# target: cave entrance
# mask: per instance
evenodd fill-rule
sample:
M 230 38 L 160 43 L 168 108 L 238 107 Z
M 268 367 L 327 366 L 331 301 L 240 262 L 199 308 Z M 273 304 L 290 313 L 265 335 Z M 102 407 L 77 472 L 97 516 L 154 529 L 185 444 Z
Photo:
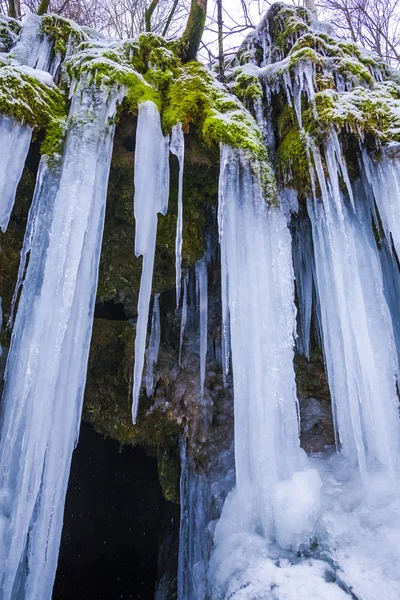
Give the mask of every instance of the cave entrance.
M 57 573 L 52 600 L 76 600 L 93 599 L 100 600 L 153 600 L 158 579 L 166 574 L 160 571 L 159 548 L 168 540 L 171 554 L 176 556 L 176 569 L 179 528 L 179 507 L 168 502 L 163 497 L 158 478 L 156 458 L 149 457 L 141 447 L 125 447 L 121 450 L 119 444 L 96 433 L 90 425 L 82 424 L 79 442 L 73 456 L 68 491 L 66 500 L 64 524 Z

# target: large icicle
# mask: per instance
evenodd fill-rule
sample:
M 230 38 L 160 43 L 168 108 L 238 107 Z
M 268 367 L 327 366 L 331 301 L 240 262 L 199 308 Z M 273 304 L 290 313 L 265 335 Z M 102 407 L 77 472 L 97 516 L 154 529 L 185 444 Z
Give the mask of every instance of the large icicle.
M 161 334 L 160 315 L 159 300 L 160 294 L 155 294 L 154 299 L 153 312 L 152 316 L 150 340 L 149 341 L 149 346 L 146 352 L 146 388 L 147 396 L 149 397 L 153 394 L 154 388 L 154 366 L 157 362 L 160 344 Z
M 146 339 L 152 283 L 156 242 L 158 213 L 165 215 L 168 207 L 169 185 L 169 137 L 162 134 L 160 115 L 156 106 L 152 101 L 146 101 L 139 106 L 135 159 L 135 187 L 134 212 L 136 224 L 135 243 L 135 250 L 136 256 L 143 255 L 143 262 L 138 304 L 138 313 L 136 329 L 132 416 L 134 422 L 136 422 L 143 371 L 146 345 Z
M 183 232 L 183 185 L 184 163 L 184 153 L 185 149 L 184 142 L 184 136 L 181 123 L 178 123 L 172 130 L 170 149 L 173 154 L 177 156 L 179 165 L 178 207 L 178 212 L 176 236 L 176 241 L 175 245 L 176 249 L 176 299 L 177 309 L 179 306 L 180 297 L 181 291 L 181 272 L 182 254 Z
M 295 324 L 295 313 L 290 237 L 284 214 L 278 209 L 268 209 L 259 185 L 252 175 L 250 163 L 239 153 L 224 146 L 221 159 L 220 220 L 222 279 L 222 295 L 226 294 L 229 308 L 235 404 L 235 450 L 237 485 L 240 518 L 244 526 L 261 528 L 265 536 L 288 537 L 283 533 L 284 521 L 274 509 L 274 495 L 280 482 L 289 479 L 301 468 L 303 455 L 299 444 L 298 411 L 293 364 L 293 339 Z
M 62 526 L 64 504 L 72 452 L 78 435 L 93 317 L 114 126 L 109 124 L 115 114 L 119 93 L 85 87 L 83 82 L 73 97 L 70 113 L 74 126 L 69 127 L 61 166 L 53 165 L 47 176 L 51 180 L 43 184 L 31 246 L 30 258 L 20 300 L 7 364 L 1 424 L 0 455 L 0 594 L 2 599 L 47 600 L 51 598 Z M 53 185 L 59 177 L 60 181 L 56 194 Z
M 188 274 L 184 275 L 183 286 L 184 290 L 183 294 L 183 298 L 181 316 L 180 336 L 179 355 L 179 365 L 182 366 L 182 353 L 184 337 L 185 329 L 187 320 L 188 306 Z
M 196 264 L 196 288 L 200 319 L 200 391 L 201 397 L 203 399 L 206 368 L 208 333 L 208 281 L 207 262 L 206 258 L 204 258 Z
M 293 226 L 293 260 L 299 311 L 298 319 L 300 325 L 298 334 L 297 345 L 298 352 L 309 358 L 310 354 L 310 344 L 313 298 L 313 273 L 312 264 L 313 256 L 312 247 L 311 226 L 308 220 L 302 219 Z
M 42 21 L 42 17 L 32 14 L 26 16 L 19 39 L 13 50 L 13 55 L 18 62 L 32 68 L 44 71 L 50 72 L 53 46 L 54 44 L 47 35 L 43 35 L 41 31 Z
M 32 128 L 26 125 L 17 123 L 14 119 L 9 117 L 0 115 L 0 227 L 4 232 L 8 225 L 15 198 L 17 187 L 21 177 L 28 152 L 32 134 Z
M 400 149 L 400 144 L 396 143 L 390 145 L 385 149 L 377 162 L 372 161 L 369 157 L 365 149 L 362 151 L 363 163 L 365 170 L 365 177 L 372 190 L 374 200 L 378 209 L 382 224 L 389 246 L 393 243 L 398 256 L 400 257 L 400 159 L 399 155 Z
M 337 441 L 340 445 L 342 454 L 353 464 L 357 464 L 363 476 L 380 464 L 386 471 L 393 472 L 399 450 L 398 400 L 396 393 L 396 383 L 397 361 L 391 319 L 383 291 L 382 271 L 371 225 L 371 216 L 360 184 L 356 191 L 356 213 L 340 194 L 333 195 L 339 184 L 332 184 L 332 179 L 337 180 L 337 173 L 330 172 L 329 182 L 325 182 L 324 173 L 318 168 L 318 175 L 323 201 L 308 202 L 308 210 L 312 224 L 316 269 L 316 280 L 320 305 L 324 352 L 333 404 Z M 320 162 L 319 151 L 314 147 L 315 164 Z

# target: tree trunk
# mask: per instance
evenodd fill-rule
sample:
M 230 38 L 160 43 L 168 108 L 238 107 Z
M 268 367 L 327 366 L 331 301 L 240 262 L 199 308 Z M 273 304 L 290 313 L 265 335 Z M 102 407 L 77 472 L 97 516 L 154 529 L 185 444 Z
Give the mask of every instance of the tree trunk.
M 318 15 L 315 0 L 305 0 L 305 6 L 309 11 L 313 13 L 313 14 L 317 19 Z
M 152 31 L 151 26 L 151 19 L 154 12 L 159 2 L 159 0 L 152 0 L 149 7 L 145 12 L 145 22 L 146 32 L 150 32 Z
M 188 19 L 185 30 L 182 37 L 179 41 L 177 50 L 184 62 L 188 62 L 195 59 L 199 48 L 204 30 L 206 20 L 207 0 L 192 0 Z
M 37 13 L 39 15 L 43 15 L 49 11 L 50 0 L 41 0 Z
M 174 15 L 176 11 L 178 3 L 179 0 L 175 0 L 174 3 L 174 4 L 169 15 L 162 34 L 164 38 L 165 37 L 166 37 L 168 30 L 172 21 Z
M 223 36 L 223 25 L 222 4 L 222 0 L 217 0 L 217 5 L 218 13 L 217 17 L 218 29 L 218 47 L 219 53 L 218 51 L 219 67 L 219 77 L 221 82 L 223 82 L 225 77 L 224 72 L 224 59 Z
M 8 3 L 8 16 L 12 17 L 13 18 L 19 18 L 21 15 L 20 4 L 20 0 L 9 0 Z

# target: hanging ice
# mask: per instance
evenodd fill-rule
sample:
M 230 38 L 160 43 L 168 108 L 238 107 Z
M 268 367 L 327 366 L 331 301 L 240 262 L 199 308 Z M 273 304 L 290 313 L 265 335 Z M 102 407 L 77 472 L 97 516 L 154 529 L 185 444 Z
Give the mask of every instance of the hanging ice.
M 17 187 L 22 174 L 28 152 L 32 134 L 32 130 L 28 125 L 18 123 L 12 118 L 0 115 L 0 226 L 4 233 L 8 225 L 15 198 Z
M 160 344 L 161 333 L 159 299 L 160 294 L 155 294 L 154 299 L 153 312 L 152 316 L 150 340 L 149 341 L 149 346 L 146 352 L 146 388 L 147 396 L 149 397 L 153 394 L 154 388 L 154 366 L 157 362 Z
M 84 80 L 72 99 L 71 112 L 75 127 L 69 127 L 61 166 L 56 164 L 44 175 L 46 179 L 36 189 L 40 203 L 32 231 L 30 258 L 20 300 L 7 364 L 1 424 L 0 455 L 0 593 L 1 599 L 50 600 L 57 562 L 63 517 L 63 510 L 72 452 L 78 436 L 92 324 L 114 127 L 113 122 L 120 93 L 87 87 Z
M 6 230 L 14 203 L 17 187 L 22 174 L 32 135 L 32 128 L 25 124 L 17 123 L 14 119 L 0 114 L 0 228 L 4 231 Z M 54 74 L 51 67 L 53 51 L 53 43 L 48 36 L 44 36 L 41 32 L 42 18 L 36 15 L 28 15 L 24 21 L 20 36 L 12 52 L 13 56 L 18 62 L 27 67 Z
M 181 363 L 182 356 L 182 352 L 184 337 L 185 330 L 187 318 L 187 314 L 188 308 L 187 304 L 188 300 L 187 298 L 188 292 L 188 275 L 186 274 L 184 278 L 183 285 L 184 289 L 183 296 L 182 308 L 181 317 L 180 338 L 179 353 L 179 365 L 182 366 L 182 361 Z
M 252 175 L 250 165 L 240 152 L 224 147 L 221 159 L 220 220 L 222 279 L 222 296 L 226 295 L 229 314 L 234 384 L 235 418 L 235 450 L 237 485 L 240 518 L 244 527 L 260 527 L 266 537 L 279 535 L 279 524 L 274 522 L 273 496 L 280 481 L 289 480 L 302 465 L 303 455 L 299 445 L 298 412 L 293 365 L 293 340 L 295 321 L 293 278 L 289 233 L 284 214 L 275 208 L 268 209 L 258 184 Z
M 136 328 L 132 415 L 133 422 L 136 423 L 144 363 L 147 330 L 154 264 L 156 242 L 158 213 L 165 215 L 168 208 L 169 184 L 169 136 L 163 136 L 159 112 L 154 102 L 146 101 L 139 106 L 135 159 L 135 187 L 134 212 L 136 224 L 135 243 L 135 250 L 136 256 L 143 255 L 142 273 L 140 287 L 138 305 L 138 314 Z
M 343 454 L 351 464 L 357 464 L 363 476 L 380 464 L 388 472 L 393 472 L 399 450 L 398 400 L 396 390 L 397 361 L 391 319 L 383 291 L 382 271 L 372 229 L 370 212 L 360 184 L 357 190 L 356 213 L 338 191 L 337 173 L 332 166 L 327 183 L 322 170 L 318 169 L 318 178 L 322 194 L 322 202 L 308 201 L 308 210 L 312 224 L 316 269 L 316 280 L 321 311 L 321 322 L 323 334 L 323 347 L 333 404 L 337 441 Z M 320 162 L 319 150 L 313 149 L 316 165 Z
M 379 160 L 375 162 L 369 157 L 365 149 L 362 151 L 363 165 L 365 169 L 365 183 L 370 185 L 374 201 L 377 207 L 383 228 L 389 247 L 393 244 L 398 256 L 400 256 L 400 158 L 399 154 L 400 150 L 400 144 L 396 143 L 392 143 L 385 148 L 382 153 Z
M 43 35 L 41 31 L 42 21 L 42 17 L 32 14 L 28 14 L 25 18 L 21 33 L 12 53 L 18 62 L 29 67 L 40 70 L 50 72 L 51 61 L 52 57 L 53 43 L 47 35 Z
M 309 221 L 303 219 L 295 223 L 292 230 L 293 248 L 293 260 L 299 311 L 298 317 L 300 326 L 298 334 L 297 347 L 300 354 L 304 354 L 308 359 L 310 355 L 310 344 L 311 326 L 313 302 L 313 273 L 312 268 L 313 254 L 312 249 L 311 226 Z
M 277 542 L 282 549 L 296 548 L 309 538 L 319 514 L 321 481 L 317 472 L 307 467 L 307 458 L 300 448 L 298 414 L 293 363 L 293 339 L 295 328 L 294 286 L 290 236 L 284 213 L 278 208 L 268 208 L 249 162 L 240 151 L 222 147 L 219 207 L 219 223 L 221 244 L 222 296 L 226 295 L 227 310 L 225 316 L 229 319 L 234 390 L 236 489 L 228 496 L 215 532 L 215 548 L 211 564 L 213 598 L 239 597 L 248 600 L 273 590 L 276 584 L 265 570 L 262 576 L 256 574 L 257 582 L 247 590 L 251 565 L 263 564 L 268 568 L 267 545 Z
M 58 190 L 60 174 L 60 164 L 61 157 L 53 158 L 51 170 L 48 165 L 48 161 L 46 157 L 42 157 L 40 162 L 36 180 L 35 190 L 28 216 L 28 220 L 25 233 L 18 272 L 17 281 L 13 296 L 10 316 L 8 326 L 12 327 L 17 300 L 23 282 L 28 256 L 31 250 L 36 227 L 50 227 L 50 221 L 44 226 L 43 219 L 51 217 L 51 211 L 49 210 L 44 214 L 38 213 L 39 209 L 45 201 L 43 198 L 54 199 Z
M 181 273 L 182 253 L 183 233 L 182 235 L 183 223 L 183 185 L 184 163 L 184 137 L 181 123 L 178 123 L 172 130 L 170 149 L 173 154 L 177 156 L 179 165 L 178 207 L 178 212 L 176 236 L 176 299 L 177 309 L 179 306 L 180 297 L 181 291 Z
M 206 367 L 208 332 L 208 281 L 207 262 L 205 258 L 204 258 L 196 264 L 196 288 L 200 319 L 200 390 L 201 398 L 203 398 Z

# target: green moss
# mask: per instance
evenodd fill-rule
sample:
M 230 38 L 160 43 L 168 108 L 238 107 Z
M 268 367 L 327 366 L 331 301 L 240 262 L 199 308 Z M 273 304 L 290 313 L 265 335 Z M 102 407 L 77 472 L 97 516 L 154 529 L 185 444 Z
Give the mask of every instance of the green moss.
M 23 67 L 14 66 L 0 63 L 0 113 L 10 116 L 22 123 L 26 123 L 35 128 L 45 130 L 47 134 L 43 147 L 43 152 L 51 154 L 59 149 L 66 119 L 66 103 L 64 97 L 56 86 L 48 86 L 26 72 Z
M 311 193 L 311 186 L 309 178 L 309 167 L 307 155 L 305 149 L 305 144 L 298 126 L 294 125 L 284 136 L 276 152 L 276 162 L 277 172 L 280 179 L 284 184 L 293 187 L 299 191 L 300 198 L 304 198 Z
M 327 128 L 333 123 L 340 128 L 352 130 L 356 134 L 370 134 L 383 141 L 400 140 L 400 87 L 393 82 L 376 83 L 373 89 L 369 89 L 359 86 L 351 91 L 340 94 L 332 90 L 326 90 L 317 94 L 315 100 L 318 113 L 318 120 L 314 119 L 309 112 L 310 131 L 321 131 L 321 127 Z
M 64 57 L 65 57 L 68 44 L 79 45 L 86 37 L 81 28 L 77 26 L 74 22 L 59 16 L 60 15 L 45 15 L 42 19 L 41 31 L 54 40 L 54 51 Z
M 64 98 L 56 86 L 48 86 L 26 72 L 24 67 L 14 66 L 0 63 L 0 112 L 13 117 L 18 121 L 27 123 L 34 127 L 45 128 L 50 122 L 64 117 L 66 112 Z
M 289 65 L 289 69 L 294 69 L 300 62 L 305 61 L 309 61 L 317 65 L 321 66 L 323 63 L 323 58 L 317 51 L 312 48 L 308 47 L 303 47 L 305 48 L 300 49 L 295 52 L 291 52 L 289 56 L 290 56 Z
M 263 97 L 263 91 L 257 76 L 248 73 L 240 69 L 237 69 L 234 74 L 234 80 L 231 89 L 232 93 L 244 102 L 247 100 L 255 100 Z

